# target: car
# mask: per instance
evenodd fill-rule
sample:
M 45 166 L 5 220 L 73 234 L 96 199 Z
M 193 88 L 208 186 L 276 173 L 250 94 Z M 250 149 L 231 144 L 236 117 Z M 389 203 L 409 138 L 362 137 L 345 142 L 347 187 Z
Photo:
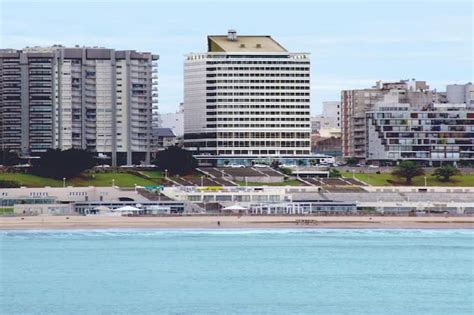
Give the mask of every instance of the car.
M 110 168 L 110 165 L 105 164 L 103 165 L 98 165 L 94 167 L 96 168 Z
M 283 164 L 279 166 L 282 168 L 296 168 L 296 165 L 294 164 Z
M 258 168 L 263 168 L 270 167 L 268 165 L 264 164 L 254 164 L 253 167 Z
M 367 167 L 372 168 L 379 168 L 379 166 L 375 165 L 370 165 Z
M 229 164 L 228 167 L 233 168 L 245 168 L 245 166 L 240 164 Z

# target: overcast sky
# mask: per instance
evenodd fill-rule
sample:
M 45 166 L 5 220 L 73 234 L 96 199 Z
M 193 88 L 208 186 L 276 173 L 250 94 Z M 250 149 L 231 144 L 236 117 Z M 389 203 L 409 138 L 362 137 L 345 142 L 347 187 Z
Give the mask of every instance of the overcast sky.
M 464 83 L 473 81 L 473 12 L 472 1 L 399 1 L 393 2 L 381 1 L 195 1 L 44 1 L 0 0 L 0 48 L 21 48 L 27 46 L 61 44 L 67 46 L 80 45 L 149 51 L 160 55 L 159 69 L 160 81 L 160 112 L 174 112 L 182 98 L 183 56 L 190 52 L 204 52 L 207 48 L 206 35 L 211 34 L 225 34 L 229 28 L 236 29 L 239 34 L 270 35 L 291 52 L 310 52 L 312 64 L 312 113 L 320 113 L 322 101 L 339 99 L 341 89 L 368 87 L 374 84 L 376 80 L 393 80 L 413 78 L 427 81 L 431 86 L 443 91 L 448 83 Z

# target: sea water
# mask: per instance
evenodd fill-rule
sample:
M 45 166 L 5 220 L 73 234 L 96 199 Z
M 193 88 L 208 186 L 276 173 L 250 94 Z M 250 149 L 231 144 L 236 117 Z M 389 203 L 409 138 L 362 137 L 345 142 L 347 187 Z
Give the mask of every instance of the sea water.
M 0 314 L 474 314 L 474 232 L 470 230 L 116 230 L 96 230 L 92 231 L 16 231 L 0 232 Z

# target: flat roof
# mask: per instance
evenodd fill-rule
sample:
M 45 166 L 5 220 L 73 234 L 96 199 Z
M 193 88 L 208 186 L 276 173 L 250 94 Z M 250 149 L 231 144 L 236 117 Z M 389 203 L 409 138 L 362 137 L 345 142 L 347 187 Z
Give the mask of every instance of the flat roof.
M 251 35 L 237 36 L 235 40 L 229 40 L 227 35 L 209 35 L 208 38 L 208 52 L 279 52 L 279 53 L 288 51 L 270 36 L 266 35 L 257 35 L 253 36 Z

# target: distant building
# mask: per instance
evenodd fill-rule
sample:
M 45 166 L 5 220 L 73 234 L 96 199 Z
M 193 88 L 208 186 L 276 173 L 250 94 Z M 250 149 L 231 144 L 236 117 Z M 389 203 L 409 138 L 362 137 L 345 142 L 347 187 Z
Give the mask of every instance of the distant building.
M 323 112 L 322 116 L 324 117 L 325 124 L 324 122 L 324 129 L 328 128 L 335 128 L 340 129 L 341 127 L 341 118 L 340 101 L 325 101 L 327 102 L 323 102 Z
M 149 159 L 151 144 L 151 129 L 153 110 L 157 108 L 157 64 L 158 56 L 147 52 L 143 53 L 129 50 L 124 51 L 102 48 L 53 46 L 28 48 L 21 50 L 0 50 L 0 95 L 2 103 L 0 107 L 0 144 L 2 148 L 16 150 L 25 155 L 36 155 L 51 148 L 68 149 L 73 148 L 90 150 L 110 157 L 113 164 L 130 164 Z
M 459 85 L 460 84 L 447 85 L 446 90 L 446 96 L 447 102 L 456 104 L 465 103 L 467 107 L 474 108 L 474 87 L 472 83 L 467 83 L 469 84 Z
M 398 103 L 379 103 L 373 110 L 366 112 L 368 138 L 367 145 L 367 161 L 380 164 L 391 164 L 400 160 L 412 160 L 421 162 L 427 165 L 439 165 L 443 162 L 453 162 L 464 161 L 474 163 L 474 110 L 468 110 L 466 104 L 435 104 L 426 108 L 414 108 L 408 104 Z
M 365 160 L 368 154 L 366 141 L 367 137 L 366 130 L 366 112 L 372 110 L 376 103 L 383 101 L 394 103 L 406 103 L 416 107 L 420 107 L 427 106 L 437 101 L 438 96 L 436 92 L 430 90 L 425 81 L 418 81 L 414 80 L 403 80 L 396 82 L 384 82 L 378 81 L 374 87 L 365 89 L 345 90 L 341 92 L 341 116 L 342 138 L 342 151 L 344 158 L 353 157 L 361 160 Z
M 184 112 L 183 107 L 181 102 L 180 108 L 177 112 L 173 113 L 169 113 L 161 114 L 159 116 L 159 122 L 158 127 L 163 128 L 170 128 L 176 136 L 178 138 L 182 138 L 184 135 Z
M 199 155 L 215 156 L 218 164 L 227 158 L 240 158 L 246 164 L 255 159 L 277 159 L 287 156 L 302 156 L 310 154 L 310 61 L 307 53 L 291 53 L 269 36 L 238 36 L 236 32 L 231 30 L 228 35 L 208 36 L 208 52 L 187 54 L 184 69 L 184 146 Z
M 176 136 L 172 130 L 173 129 L 167 128 L 158 128 L 153 130 L 153 149 L 158 150 L 172 146 L 176 144 Z

